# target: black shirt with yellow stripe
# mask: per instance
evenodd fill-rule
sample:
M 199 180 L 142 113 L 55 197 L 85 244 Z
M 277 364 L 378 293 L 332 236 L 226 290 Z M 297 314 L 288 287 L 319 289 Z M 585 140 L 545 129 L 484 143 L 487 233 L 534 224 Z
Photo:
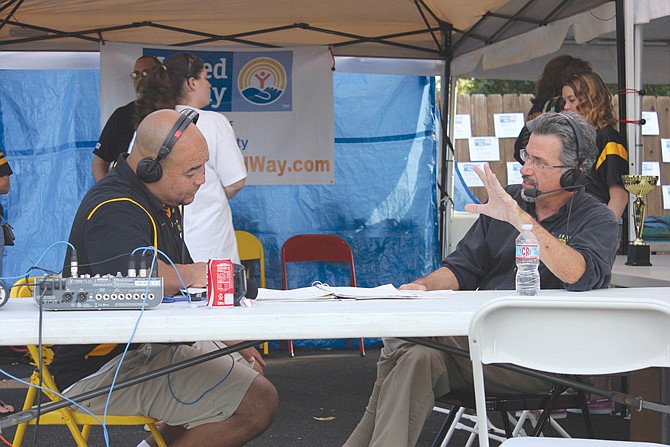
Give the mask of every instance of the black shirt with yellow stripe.
M 165 208 L 146 188 L 127 164 L 124 153 L 119 159 L 115 169 L 93 186 L 83 199 L 73 222 L 69 242 L 76 248 L 80 274 L 127 274 L 130 253 L 140 247 L 155 246 L 169 257 L 174 263 L 188 264 L 193 262 L 181 236 L 181 214 L 177 208 Z M 56 348 L 52 369 L 58 386 L 62 390 L 79 380 L 95 372 L 103 365 L 123 351 L 126 345 L 63 345 Z M 69 272 L 71 249 L 68 248 L 65 260 L 64 276 Z M 97 312 L 91 312 L 91 318 L 96 318 Z M 132 344 L 131 349 L 138 347 Z
M 623 136 L 615 129 L 611 125 L 598 130 L 596 136 L 597 158 L 589 174 L 590 180 L 586 190 L 597 198 L 602 202 L 607 204 L 610 200 L 609 189 L 609 185 L 623 185 L 621 175 L 629 174 L 628 155 Z

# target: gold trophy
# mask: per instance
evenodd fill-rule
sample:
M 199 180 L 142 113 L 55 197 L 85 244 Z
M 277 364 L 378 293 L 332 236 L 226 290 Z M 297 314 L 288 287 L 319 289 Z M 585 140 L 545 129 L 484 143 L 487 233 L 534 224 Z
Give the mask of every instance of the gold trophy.
M 636 238 L 628 246 L 628 252 L 626 265 L 637 266 L 651 266 L 650 259 L 650 246 L 643 241 L 642 237 L 646 212 L 646 204 L 642 198 L 654 189 L 658 181 L 658 176 L 642 175 L 622 175 L 623 184 L 627 191 L 637 196 L 633 204 L 635 231 Z

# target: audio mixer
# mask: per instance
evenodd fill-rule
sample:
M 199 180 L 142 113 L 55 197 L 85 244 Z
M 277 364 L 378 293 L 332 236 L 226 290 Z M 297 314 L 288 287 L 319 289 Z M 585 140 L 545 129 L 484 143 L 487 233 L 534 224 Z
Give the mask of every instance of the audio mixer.
M 103 309 L 146 309 L 156 307 L 163 300 L 163 278 L 154 276 L 150 277 L 126 277 L 109 275 L 97 276 L 91 277 L 73 277 L 69 278 L 47 277 L 37 282 L 33 288 L 33 297 L 36 303 L 46 310 L 80 310 Z

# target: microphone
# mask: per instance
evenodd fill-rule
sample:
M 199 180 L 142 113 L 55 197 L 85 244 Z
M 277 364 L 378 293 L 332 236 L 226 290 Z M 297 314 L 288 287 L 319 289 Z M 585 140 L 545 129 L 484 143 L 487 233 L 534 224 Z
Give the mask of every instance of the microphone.
M 234 273 L 234 305 L 239 306 L 242 298 L 256 299 L 258 292 L 258 286 L 254 281 L 246 277 L 246 268 L 242 265 L 233 263 Z
M 253 280 L 249 279 L 247 281 L 247 287 L 246 298 L 251 299 L 255 299 L 258 295 L 258 286 Z
M 523 192 L 524 195 L 531 198 L 536 198 L 543 194 L 547 194 L 563 190 L 567 191 L 572 190 L 579 189 L 585 187 L 585 185 L 572 185 L 574 186 L 563 187 L 547 191 L 541 191 L 536 188 L 532 188 L 524 189 Z

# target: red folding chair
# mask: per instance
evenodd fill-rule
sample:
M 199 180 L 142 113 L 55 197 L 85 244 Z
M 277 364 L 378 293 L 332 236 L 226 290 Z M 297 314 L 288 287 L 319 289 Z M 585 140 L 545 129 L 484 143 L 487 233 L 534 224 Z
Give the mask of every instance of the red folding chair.
M 292 262 L 329 262 L 348 263 L 350 267 L 350 285 L 356 288 L 356 282 L 353 255 L 350 247 L 346 241 L 338 236 L 325 234 L 303 234 L 291 237 L 283 244 L 281 252 L 282 278 L 283 289 L 288 291 L 286 264 Z M 365 356 L 364 340 L 360 337 L 359 341 L 360 347 L 360 355 Z M 288 340 L 289 355 L 293 358 L 294 354 L 293 344 L 292 340 Z M 348 346 L 351 347 L 351 339 L 348 339 Z

